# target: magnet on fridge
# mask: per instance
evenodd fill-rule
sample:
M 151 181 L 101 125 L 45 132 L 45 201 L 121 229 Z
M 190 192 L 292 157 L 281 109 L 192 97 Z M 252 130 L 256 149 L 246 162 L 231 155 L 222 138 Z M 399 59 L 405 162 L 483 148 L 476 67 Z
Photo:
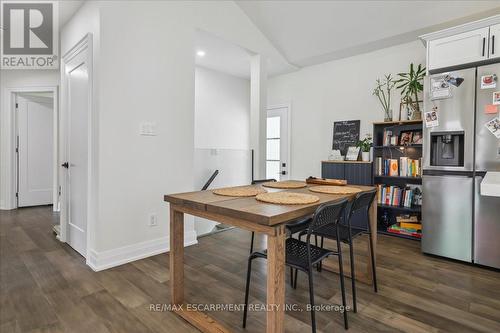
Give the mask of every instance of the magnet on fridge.
M 493 92 L 492 104 L 496 105 L 500 105 L 500 91 L 496 91 L 498 92 Z
M 496 88 L 497 82 L 497 78 L 496 74 L 491 74 L 487 75 L 481 76 L 481 89 L 485 89 Z
M 485 105 L 485 111 L 484 109 L 485 114 L 494 114 L 498 112 L 498 106 L 494 104 L 487 104 L 489 105 Z

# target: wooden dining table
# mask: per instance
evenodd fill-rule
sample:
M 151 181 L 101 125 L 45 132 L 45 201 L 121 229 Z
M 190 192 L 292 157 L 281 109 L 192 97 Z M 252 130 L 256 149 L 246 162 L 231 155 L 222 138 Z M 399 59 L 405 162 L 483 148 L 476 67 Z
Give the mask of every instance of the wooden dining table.
M 285 225 L 289 222 L 312 215 L 318 206 L 323 203 L 332 202 L 345 198 L 352 200 L 355 195 L 335 195 L 309 192 L 308 187 L 313 185 L 308 184 L 306 188 L 285 190 L 290 192 L 305 193 L 316 195 L 319 199 L 317 203 L 302 205 L 280 205 L 261 202 L 252 197 L 233 197 L 217 195 L 209 190 L 165 195 L 164 200 L 170 203 L 170 280 L 171 304 L 174 312 L 203 332 L 230 332 L 230 330 L 205 313 L 188 309 L 183 306 L 185 302 L 184 293 L 184 214 L 192 215 L 250 231 L 267 235 L 267 247 L 268 263 L 267 268 L 266 333 L 284 333 L 285 299 L 285 242 L 286 236 Z M 376 264 L 377 212 L 377 203 L 375 198 L 370 208 L 370 226 L 372 231 L 371 236 L 374 249 L 374 260 Z M 372 283 L 372 269 L 371 260 L 367 260 L 365 274 L 359 274 L 356 268 L 356 280 L 367 283 Z M 359 188 L 362 192 L 371 190 L 375 187 L 348 185 Z M 324 265 L 323 267 L 336 271 L 335 265 Z M 283 190 L 273 189 L 266 189 L 270 192 Z M 348 269 L 345 275 L 349 276 Z

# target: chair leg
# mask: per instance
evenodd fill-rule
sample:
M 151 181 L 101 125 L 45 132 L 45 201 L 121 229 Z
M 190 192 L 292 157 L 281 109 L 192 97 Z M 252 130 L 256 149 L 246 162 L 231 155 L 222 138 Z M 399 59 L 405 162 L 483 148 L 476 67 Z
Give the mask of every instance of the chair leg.
M 345 285 L 344 281 L 343 264 L 342 253 L 341 244 L 338 233 L 337 236 L 337 247 L 339 263 L 339 271 L 341 287 L 342 300 L 342 304 L 344 308 L 344 323 L 345 329 L 348 329 L 348 322 L 347 315 L 346 302 Z
M 312 333 L 315 333 L 316 331 L 315 311 L 314 290 L 312 267 L 310 267 L 308 272 L 309 286 L 310 299 L 311 313 L 311 321 Z
M 252 254 L 253 253 L 254 243 L 255 232 L 251 232 L 251 241 L 250 250 L 250 254 Z
M 325 237 L 321 236 L 320 247 L 322 250 L 324 247 L 324 238 Z M 318 265 L 318 272 L 321 272 L 322 270 L 322 261 L 320 261 Z
M 248 308 L 249 290 L 250 286 L 251 274 L 251 270 L 252 262 L 253 258 L 251 256 L 248 261 L 247 276 L 245 294 L 245 304 L 243 316 L 243 323 L 242 327 L 245 328 L 246 326 L 247 316 Z
M 355 275 L 354 256 L 353 245 L 353 241 L 351 237 L 349 245 L 350 253 L 350 260 L 351 274 L 352 288 L 353 308 L 353 312 L 356 313 L 357 311 L 356 291 L 355 280 L 356 280 Z
M 373 243 L 371 235 L 371 231 L 370 233 L 368 233 L 370 244 L 370 249 L 371 263 L 373 268 L 372 271 L 373 284 L 374 292 L 377 293 L 378 291 L 377 284 L 376 271 L 376 267 L 374 255 Z

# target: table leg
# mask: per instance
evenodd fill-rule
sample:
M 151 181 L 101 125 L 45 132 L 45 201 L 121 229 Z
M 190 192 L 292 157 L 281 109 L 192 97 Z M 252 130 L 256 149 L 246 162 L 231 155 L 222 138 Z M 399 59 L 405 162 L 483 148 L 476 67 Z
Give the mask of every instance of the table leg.
M 267 326 L 266 333 L 284 333 L 285 299 L 285 230 L 284 225 L 280 226 L 276 227 L 276 235 L 273 236 L 269 235 L 267 239 L 268 258 L 267 291 Z
M 184 301 L 184 214 L 172 207 L 170 207 L 170 280 L 171 304 L 176 305 L 181 305 Z

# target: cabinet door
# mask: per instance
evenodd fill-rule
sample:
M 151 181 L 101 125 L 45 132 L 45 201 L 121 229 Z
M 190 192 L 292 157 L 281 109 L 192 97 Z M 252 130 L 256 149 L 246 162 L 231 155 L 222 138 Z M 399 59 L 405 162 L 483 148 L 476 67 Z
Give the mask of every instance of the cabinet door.
M 322 178 L 337 179 L 345 179 L 344 164 L 345 163 L 333 163 L 323 162 L 322 165 Z
M 345 178 L 348 184 L 359 185 L 372 185 L 372 163 L 353 163 L 351 164 L 346 164 L 345 169 Z
M 489 58 L 499 58 L 500 56 L 500 24 L 490 26 L 489 41 Z
M 489 27 L 486 27 L 444 38 L 433 40 L 429 42 L 429 46 L 428 55 L 429 59 L 428 66 L 430 70 L 470 63 L 487 59 L 488 55 L 488 41 Z

